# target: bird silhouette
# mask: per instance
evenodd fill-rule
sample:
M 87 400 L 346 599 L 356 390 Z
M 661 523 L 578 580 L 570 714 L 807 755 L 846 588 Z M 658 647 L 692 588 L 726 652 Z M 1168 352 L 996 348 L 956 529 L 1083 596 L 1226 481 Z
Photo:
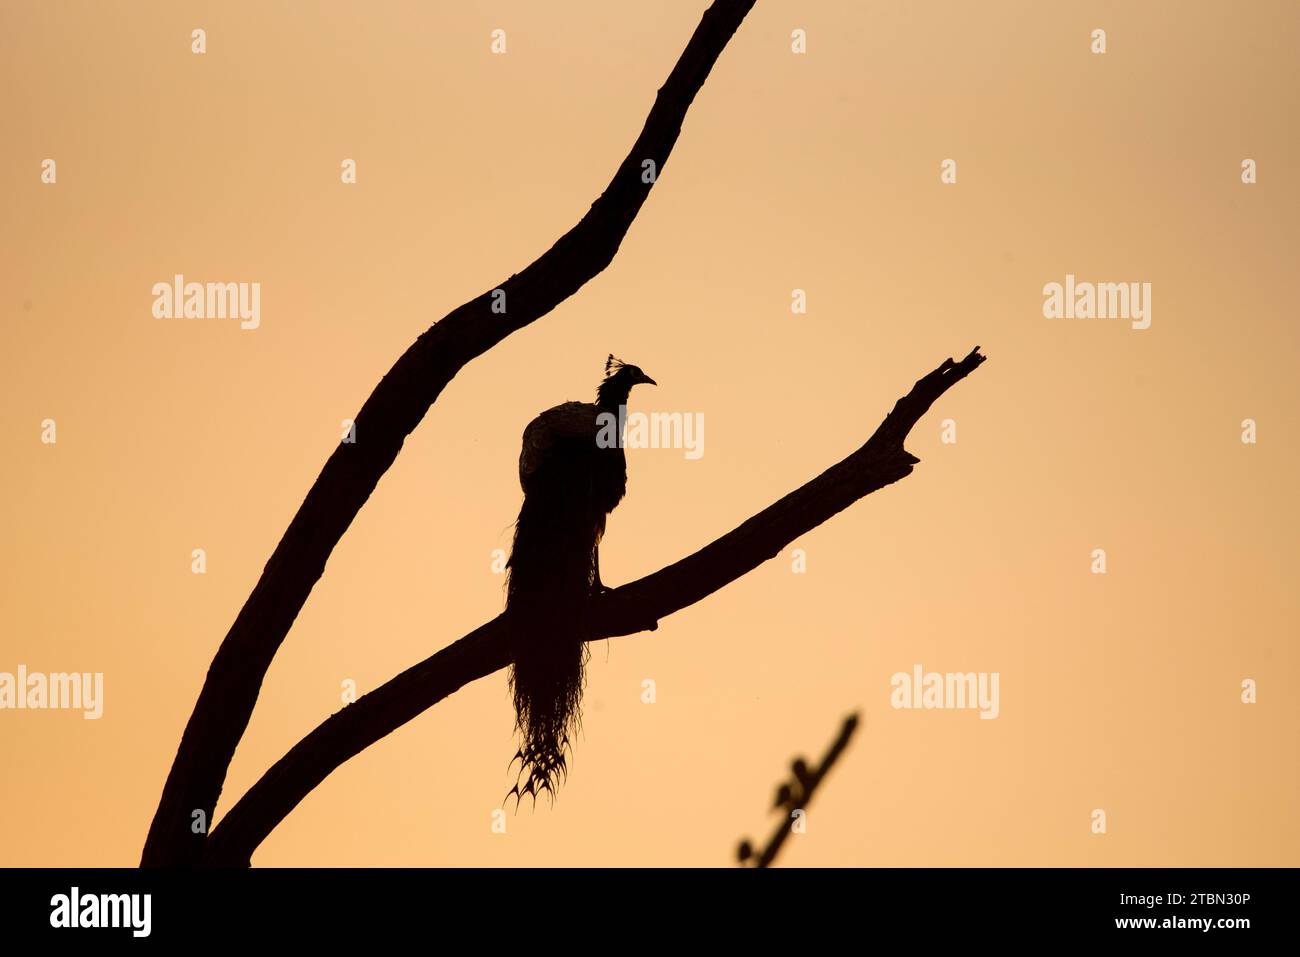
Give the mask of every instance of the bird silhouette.
M 591 594 L 605 590 L 599 572 L 599 549 L 608 516 L 626 494 L 627 471 L 621 432 L 631 389 L 638 384 L 658 384 L 638 368 L 609 355 L 594 403 L 566 402 L 539 414 L 524 430 L 518 470 L 524 497 L 507 566 L 507 611 L 513 618 L 510 681 L 520 745 L 511 763 L 521 762 L 516 783 L 509 793 L 519 802 L 526 793 L 535 800 L 541 791 L 553 798 L 566 770 L 571 735 L 578 730 L 587 656 L 586 610 Z

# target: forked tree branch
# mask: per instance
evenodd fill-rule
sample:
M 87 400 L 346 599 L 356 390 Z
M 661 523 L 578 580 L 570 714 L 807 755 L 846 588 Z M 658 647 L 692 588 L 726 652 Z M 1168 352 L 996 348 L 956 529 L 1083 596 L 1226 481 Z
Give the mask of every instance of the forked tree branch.
M 907 434 L 938 398 L 986 360 L 977 347 L 959 363 L 949 359 L 922 379 L 903 397 L 862 447 L 834 466 L 695 553 L 648 576 L 593 598 L 590 641 L 656 629 L 659 620 L 712 594 L 778 554 L 784 547 L 863 497 L 910 474 L 918 460 L 903 448 Z M 203 863 L 218 866 L 247 866 L 255 849 L 298 803 L 341 764 L 470 682 L 493 673 L 509 664 L 510 617 L 505 612 L 331 716 L 276 762 L 219 823 L 209 838 Z
M 499 300 L 492 289 L 459 307 L 422 334 L 389 371 L 355 417 L 355 443 L 340 444 L 328 460 L 265 567 L 258 582 L 217 651 L 171 767 L 142 853 L 142 866 L 174 866 L 200 862 L 206 835 L 194 827 L 197 811 L 211 822 L 231 759 L 251 717 L 267 669 L 324 568 L 333 549 L 440 392 L 465 365 L 513 333 L 546 314 L 609 265 L 651 188 L 643 178 L 643 162 L 652 160 L 660 174 L 680 132 L 684 116 L 717 59 L 756 0 L 714 0 L 658 95 L 640 134 L 608 186 L 581 221 L 535 262 L 497 287 L 505 293 L 505 313 L 491 308 Z

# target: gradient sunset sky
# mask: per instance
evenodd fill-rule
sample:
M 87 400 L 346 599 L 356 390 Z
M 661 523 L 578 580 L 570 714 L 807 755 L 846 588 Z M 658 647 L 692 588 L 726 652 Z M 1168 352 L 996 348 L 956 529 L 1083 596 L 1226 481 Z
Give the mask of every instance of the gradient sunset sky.
M 941 400 L 911 435 L 916 471 L 802 538 L 807 572 L 794 573 L 792 549 L 650 633 L 593 645 L 582 735 L 556 805 L 509 815 L 505 834 L 492 833 L 515 745 L 504 671 L 469 686 L 339 769 L 268 838 L 254 865 L 729 865 L 741 837 L 766 838 L 773 792 L 796 753 L 818 758 L 851 710 L 864 722 L 780 860 L 787 865 L 1293 865 L 1300 863 L 1297 543 L 1300 539 L 1300 336 L 1294 287 L 1300 238 L 1300 6 L 1292 2 L 757 2 L 687 114 L 681 138 L 612 265 L 562 306 L 470 365 L 446 389 L 342 540 L 274 663 L 228 779 L 217 817 L 296 741 L 340 707 L 345 680 L 364 693 L 500 612 L 504 598 L 492 551 L 509 548 L 521 431 L 533 414 L 567 399 L 591 400 L 608 352 L 642 366 L 661 385 L 633 393 L 632 410 L 703 414 L 705 451 L 630 450 L 628 491 L 600 549 L 604 581 L 617 586 L 692 552 L 855 450 L 920 375 L 979 344 L 990 360 Z M 406 347 L 435 320 L 526 266 L 585 213 L 629 148 L 707 2 L 48 3 L 0 2 L 0 313 L 3 317 L 0 671 L 103 672 L 105 714 L 0 709 L 0 865 L 134 865 L 207 665 L 349 417 Z M 151 287 L 179 273 L 192 280 L 260 283 L 261 325 L 153 317 Z M 889 678 L 914 668 L 1000 674 L 1000 712 L 894 710 Z M 1152 325 L 1043 317 L 1044 284 L 1079 281 L 1152 283 Z M 806 290 L 807 314 L 791 314 L 792 290 Z M 207 53 L 190 52 L 193 29 L 206 30 Z M 490 52 L 492 30 L 506 30 L 506 54 Z

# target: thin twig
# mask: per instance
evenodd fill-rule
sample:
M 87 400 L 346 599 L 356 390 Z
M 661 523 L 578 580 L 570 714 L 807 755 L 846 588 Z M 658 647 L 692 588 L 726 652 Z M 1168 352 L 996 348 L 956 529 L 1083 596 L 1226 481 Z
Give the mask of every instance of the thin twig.
M 805 814 L 817 789 L 847 746 L 859 723 L 859 715 L 855 713 L 846 718 L 838 735 L 817 767 L 807 767 L 800 758 L 792 762 L 792 779 L 779 790 L 775 808 L 781 811 L 783 816 L 762 852 L 755 857 L 750 841 L 742 841 L 739 847 L 740 863 L 745 864 L 753 860 L 753 866 L 760 868 L 770 867 L 790 834 L 794 832 L 792 818 L 797 811 Z

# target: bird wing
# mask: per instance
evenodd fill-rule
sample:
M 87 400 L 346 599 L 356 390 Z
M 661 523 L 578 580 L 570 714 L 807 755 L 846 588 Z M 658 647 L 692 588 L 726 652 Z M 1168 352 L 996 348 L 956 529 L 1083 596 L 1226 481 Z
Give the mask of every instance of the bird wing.
M 531 421 L 524 431 L 519 463 L 520 482 L 526 493 L 531 478 L 545 468 L 557 446 L 578 441 L 594 441 L 599 431 L 598 417 L 600 410 L 595 404 L 571 401 L 544 411 Z

